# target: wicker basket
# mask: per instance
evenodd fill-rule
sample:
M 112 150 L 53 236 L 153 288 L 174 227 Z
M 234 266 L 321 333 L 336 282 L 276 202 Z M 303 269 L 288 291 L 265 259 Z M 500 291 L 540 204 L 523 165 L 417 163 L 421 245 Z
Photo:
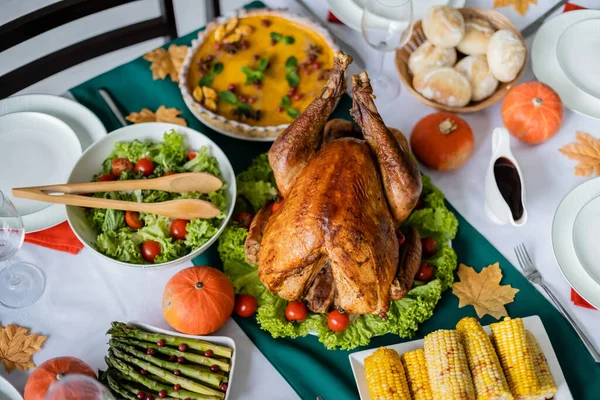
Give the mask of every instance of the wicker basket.
M 467 105 L 463 107 L 455 107 L 443 105 L 426 98 L 413 88 L 412 81 L 413 77 L 408 68 L 408 61 L 410 54 L 418 48 L 426 39 L 422 28 L 421 21 L 416 21 L 411 38 L 407 45 L 396 51 L 396 65 L 401 80 L 410 93 L 422 103 L 438 110 L 456 113 L 469 113 L 482 110 L 498 102 L 513 86 L 523 73 L 525 66 L 524 64 L 514 80 L 510 82 L 500 82 L 495 93 L 483 100 L 478 102 L 471 102 Z M 470 17 L 478 17 L 487 20 L 496 30 L 507 29 L 516 34 L 521 40 L 526 48 L 524 40 L 520 33 L 507 17 L 495 11 L 471 7 L 466 7 L 459 10 L 465 18 Z M 465 57 L 458 50 L 459 59 Z

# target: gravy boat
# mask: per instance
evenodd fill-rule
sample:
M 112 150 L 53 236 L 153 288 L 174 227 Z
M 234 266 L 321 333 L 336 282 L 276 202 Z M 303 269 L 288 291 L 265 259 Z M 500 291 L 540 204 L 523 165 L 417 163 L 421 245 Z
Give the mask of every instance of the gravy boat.
M 503 225 L 509 223 L 517 227 L 525 224 L 528 216 L 525 204 L 525 186 L 521 170 L 517 162 L 512 153 L 510 146 L 510 136 L 508 130 L 502 127 L 494 128 L 492 139 L 492 154 L 489 165 L 487 169 L 485 181 L 485 210 L 488 217 L 494 223 Z M 500 191 L 494 170 L 495 163 L 500 158 L 508 159 L 515 167 L 521 184 L 521 196 L 520 200 L 523 207 L 523 215 L 517 220 L 513 219 L 513 214 L 508 204 Z

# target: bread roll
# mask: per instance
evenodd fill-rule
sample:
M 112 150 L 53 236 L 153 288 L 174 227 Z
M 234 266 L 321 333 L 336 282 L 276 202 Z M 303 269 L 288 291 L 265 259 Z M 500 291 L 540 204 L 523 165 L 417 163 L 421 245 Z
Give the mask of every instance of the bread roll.
M 498 86 L 499 82 L 493 75 L 489 69 L 488 63 L 485 55 L 471 55 L 462 59 L 454 68 L 467 77 L 471 85 L 473 101 L 480 101 L 492 95 Z
M 498 30 L 491 38 L 488 45 L 487 54 L 487 58 L 490 69 L 493 75 L 501 82 L 509 82 L 515 79 L 525 62 L 526 56 L 526 49 L 520 38 L 515 34 L 508 30 Z
M 442 48 L 434 46 L 431 42 L 425 41 L 411 54 L 408 60 L 408 68 L 413 75 L 426 68 L 435 67 L 451 67 L 456 63 L 457 57 L 456 50 L 453 48 Z
M 465 20 L 465 32 L 462 39 L 457 46 L 457 50 L 464 54 L 471 55 L 485 55 L 488 47 L 488 43 L 495 31 L 495 30 L 487 20 L 476 17 L 467 17 Z
M 428 40 L 437 47 L 447 48 L 454 47 L 461 41 L 465 30 L 464 20 L 462 14 L 455 8 L 448 6 L 433 6 L 428 9 L 425 14 L 422 21 L 423 32 Z
M 440 68 L 432 68 L 424 70 L 416 74 L 413 79 L 413 87 L 426 98 L 447 106 L 460 107 L 465 106 L 471 100 L 472 90 L 468 79 L 462 74 L 453 68 L 449 67 L 444 67 Z

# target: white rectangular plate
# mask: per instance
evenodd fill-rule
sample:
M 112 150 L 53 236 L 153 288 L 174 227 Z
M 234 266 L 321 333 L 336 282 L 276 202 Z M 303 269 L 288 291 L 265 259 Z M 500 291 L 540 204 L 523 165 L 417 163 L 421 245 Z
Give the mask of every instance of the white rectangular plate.
M 231 360 L 231 368 L 229 374 L 228 389 L 223 400 L 228 400 L 231 392 L 231 385 L 233 381 L 233 377 L 235 368 L 236 350 L 235 342 L 230 337 L 220 336 L 202 336 L 188 335 L 159 328 L 137 321 L 130 321 L 129 324 L 145 330 L 151 332 L 164 334 L 174 336 L 195 339 L 202 340 L 231 348 L 233 352 Z
M 531 316 L 523 318 L 525 328 L 534 334 L 540 345 L 543 352 L 547 359 L 552 374 L 558 387 L 558 391 L 553 400 L 573 400 L 557 358 L 543 324 L 539 316 Z M 349 354 L 349 358 L 350 362 L 358 388 L 361 400 L 371 400 L 369 393 L 364 370 L 364 359 L 378 349 L 375 348 Z M 423 348 L 423 339 L 392 345 L 387 347 L 396 351 L 401 355 L 405 353 L 419 348 Z M 489 335 L 491 331 L 489 326 L 483 327 Z

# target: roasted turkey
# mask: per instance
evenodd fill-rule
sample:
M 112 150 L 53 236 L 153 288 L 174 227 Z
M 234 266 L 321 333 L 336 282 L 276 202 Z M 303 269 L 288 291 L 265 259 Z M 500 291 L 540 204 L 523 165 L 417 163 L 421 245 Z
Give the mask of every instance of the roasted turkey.
M 396 230 L 417 204 L 421 191 L 420 173 L 408 150 L 406 140 L 399 131 L 386 127 L 376 108 L 367 72 L 352 76 L 352 116 L 358 127 L 348 120 L 327 121 L 338 100 L 346 91 L 345 70 L 352 61 L 351 57 L 340 52 L 335 55 L 334 66 L 321 93 L 293 123 L 275 141 L 269 152 L 269 159 L 283 203 L 273 214 L 269 203 L 254 218 L 245 246 L 248 260 L 258 264 L 259 278 L 270 291 L 289 301 L 304 299 L 313 312 L 326 312 L 334 307 L 356 314 L 377 314 L 385 317 L 391 299 L 399 299 L 409 290 L 421 258 L 421 243 L 416 230 L 405 230 L 406 244 L 400 253 Z

